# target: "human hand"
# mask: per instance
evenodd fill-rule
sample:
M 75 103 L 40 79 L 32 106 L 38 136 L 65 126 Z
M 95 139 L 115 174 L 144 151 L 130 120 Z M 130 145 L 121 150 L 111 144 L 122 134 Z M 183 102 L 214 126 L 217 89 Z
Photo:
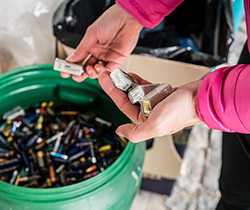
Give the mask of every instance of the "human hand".
M 101 74 L 98 78 L 100 84 L 104 90 L 110 97 L 121 111 L 136 124 L 125 124 L 118 127 L 116 131 L 117 134 L 125 137 L 134 143 L 146 140 L 152 138 L 172 134 L 177 132 L 185 127 L 193 125 L 197 123 L 201 122 L 196 111 L 196 105 L 195 101 L 196 97 L 201 81 L 193 82 L 173 89 L 173 93 L 166 98 L 155 106 L 148 118 L 143 115 L 141 111 L 139 106 L 131 104 L 126 94 L 120 90 L 116 88 L 110 78 L 108 70 Z M 129 74 L 134 78 L 141 84 L 149 84 L 149 82 L 134 74 Z
M 78 82 L 81 82 L 88 77 L 93 79 L 98 77 L 99 73 L 104 69 L 102 64 L 99 64 L 98 61 L 102 61 L 105 65 L 105 69 L 112 71 L 116 68 L 120 66 L 130 54 L 136 45 L 140 32 L 143 27 L 139 22 L 122 9 L 119 5 L 115 4 L 106 11 L 90 26 L 88 28 L 85 34 L 80 43 L 73 54 L 66 59 L 67 61 L 75 63 L 81 63 L 90 53 L 91 56 L 87 63 L 85 67 L 85 73 L 80 76 L 73 76 L 73 79 Z M 62 77 L 66 78 L 71 75 L 67 73 L 61 73 Z

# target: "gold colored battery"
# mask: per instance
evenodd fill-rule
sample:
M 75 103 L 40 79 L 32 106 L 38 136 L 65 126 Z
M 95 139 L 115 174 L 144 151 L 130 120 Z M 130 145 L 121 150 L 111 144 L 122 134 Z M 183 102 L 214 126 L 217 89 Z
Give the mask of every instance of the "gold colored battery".
M 41 168 L 45 167 L 44 156 L 45 156 L 44 151 L 38 151 L 37 154 L 37 159 L 39 167 Z

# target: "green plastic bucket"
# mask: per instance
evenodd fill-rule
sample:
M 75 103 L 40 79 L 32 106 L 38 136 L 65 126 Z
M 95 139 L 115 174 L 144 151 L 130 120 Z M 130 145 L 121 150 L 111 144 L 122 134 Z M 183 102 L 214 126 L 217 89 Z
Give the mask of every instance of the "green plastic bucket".
M 109 167 L 101 173 L 87 180 L 73 185 L 56 188 L 42 189 L 27 188 L 13 185 L 0 181 L 0 209 L 3 210 L 63 210 L 100 210 L 104 209 L 115 210 L 128 210 L 131 206 L 140 186 L 142 175 L 142 168 L 144 160 L 146 146 L 144 142 L 135 144 L 128 142 L 127 146 L 115 162 Z M 0 75 L 0 115 L 18 105 L 24 108 L 42 101 L 48 101 L 53 100 L 55 104 L 64 105 L 64 104 L 77 106 L 88 109 L 89 108 L 94 109 L 98 114 L 113 123 L 115 127 L 124 123 L 130 122 L 128 118 L 122 114 L 109 97 L 102 90 L 97 80 L 88 79 L 81 83 L 77 83 L 70 78 L 66 79 L 61 78 L 60 73 L 53 70 L 53 65 L 35 65 L 16 69 Z

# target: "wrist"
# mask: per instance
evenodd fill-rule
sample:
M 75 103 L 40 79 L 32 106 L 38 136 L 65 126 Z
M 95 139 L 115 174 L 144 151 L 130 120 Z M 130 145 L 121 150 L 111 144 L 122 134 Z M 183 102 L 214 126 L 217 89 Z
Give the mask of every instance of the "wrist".
M 199 89 L 202 82 L 202 80 L 194 82 L 193 87 L 193 96 L 194 110 L 193 109 L 194 113 L 194 121 L 196 121 L 196 123 L 202 122 L 201 121 L 201 120 L 199 116 L 199 114 L 197 108 L 196 100 Z
M 201 120 L 198 113 L 196 106 L 196 100 L 199 89 L 200 86 L 202 81 L 196 81 L 189 83 L 181 87 L 183 91 L 187 91 L 187 95 L 189 100 L 189 104 L 188 102 L 190 108 L 189 110 L 188 119 L 186 119 L 186 122 L 188 122 L 186 126 L 190 126 L 198 123 L 202 121 Z
M 136 19 L 126 11 L 118 4 L 115 4 L 113 7 L 116 9 L 117 13 L 117 18 L 118 18 L 124 23 L 125 23 L 129 22 L 132 28 L 137 31 L 141 31 L 144 26 Z

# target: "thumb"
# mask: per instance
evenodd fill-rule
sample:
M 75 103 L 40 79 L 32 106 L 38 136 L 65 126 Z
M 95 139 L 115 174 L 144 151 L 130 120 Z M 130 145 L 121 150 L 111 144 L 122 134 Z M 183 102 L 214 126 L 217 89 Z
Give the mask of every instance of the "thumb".
M 87 51 L 92 47 L 93 41 L 86 35 L 85 35 L 77 47 L 74 53 L 73 53 L 66 58 L 66 59 L 68 62 L 72 62 L 76 63 L 77 62 L 81 62 L 85 59 L 89 59 L 91 57 L 87 57 L 91 54 Z
M 146 123 L 141 123 L 143 124 L 134 125 L 136 124 L 125 124 L 118 127 L 116 131 L 117 134 L 126 138 L 131 141 L 131 142 L 136 143 L 146 140 L 147 140 L 154 137 L 153 133 L 150 129 L 145 126 Z
M 69 62 L 75 62 L 75 53 L 73 53 L 69 55 L 65 60 Z
M 66 58 L 66 61 L 74 63 L 83 62 L 83 64 L 82 65 L 86 63 L 89 59 L 91 56 L 91 54 L 86 53 L 82 53 L 78 50 L 79 51 L 76 51 L 70 55 Z

